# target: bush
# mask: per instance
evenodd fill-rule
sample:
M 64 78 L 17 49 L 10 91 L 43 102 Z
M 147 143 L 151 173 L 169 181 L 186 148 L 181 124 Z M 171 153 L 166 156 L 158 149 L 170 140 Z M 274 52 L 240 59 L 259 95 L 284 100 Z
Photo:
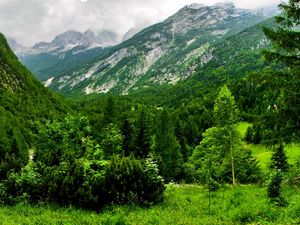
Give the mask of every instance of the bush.
M 146 205 L 159 202 L 163 200 L 163 193 L 165 189 L 162 177 L 158 176 L 158 168 L 156 164 L 152 158 L 149 158 L 144 161 L 138 160 L 131 156 L 129 157 L 123 157 L 115 156 L 112 160 L 108 168 L 106 176 L 106 190 L 109 192 L 107 197 L 110 203 L 127 204 L 127 203 L 136 204 Z

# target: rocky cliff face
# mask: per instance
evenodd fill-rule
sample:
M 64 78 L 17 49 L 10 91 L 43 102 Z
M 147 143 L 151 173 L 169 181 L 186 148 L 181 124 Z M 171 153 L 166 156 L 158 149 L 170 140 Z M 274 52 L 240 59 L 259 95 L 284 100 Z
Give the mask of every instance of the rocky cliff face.
M 110 31 L 104 30 L 96 35 L 92 30 L 88 30 L 83 33 L 76 31 L 68 31 L 55 37 L 51 42 L 40 42 L 29 48 L 19 48 L 17 49 L 12 46 L 12 48 L 16 49 L 16 54 L 22 58 L 35 55 L 42 54 L 47 54 L 64 56 L 66 52 L 70 51 L 74 54 L 87 50 L 94 48 L 101 47 L 106 47 L 115 45 L 119 42 L 116 34 Z

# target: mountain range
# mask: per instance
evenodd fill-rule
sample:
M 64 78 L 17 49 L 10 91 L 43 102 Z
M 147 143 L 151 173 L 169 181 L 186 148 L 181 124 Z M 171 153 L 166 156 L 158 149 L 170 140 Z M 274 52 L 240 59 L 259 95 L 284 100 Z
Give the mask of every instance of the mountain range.
M 260 29 L 253 28 L 256 38 L 249 40 L 246 35 L 244 40 L 238 37 L 243 36 L 243 31 L 264 21 L 278 12 L 272 8 L 255 10 L 248 10 L 236 8 L 232 3 L 224 3 L 211 6 L 197 4 L 186 5 L 176 13 L 162 22 L 149 27 L 132 36 L 138 29 L 130 31 L 123 37 L 124 41 L 119 44 L 114 33 L 108 31 L 96 36 L 90 29 L 84 33 L 70 31 L 58 36 L 50 43 L 41 42 L 28 49 L 20 48 L 20 51 L 15 50 L 20 59 L 46 86 L 65 95 L 81 95 L 112 92 L 118 94 L 127 94 L 131 92 L 142 90 L 149 87 L 173 85 L 196 74 L 203 74 L 203 70 L 207 70 L 218 61 L 220 64 L 225 63 L 241 54 L 249 55 L 259 47 L 268 45 Z M 245 46 L 247 50 L 233 48 L 237 51 L 221 60 L 222 51 L 231 38 L 235 36 L 236 46 L 248 39 Z M 18 44 L 11 43 L 12 47 Z

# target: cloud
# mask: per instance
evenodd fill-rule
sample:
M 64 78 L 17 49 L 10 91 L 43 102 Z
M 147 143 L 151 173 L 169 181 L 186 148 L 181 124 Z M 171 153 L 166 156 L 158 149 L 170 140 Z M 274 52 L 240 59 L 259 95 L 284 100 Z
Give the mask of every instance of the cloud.
M 132 27 L 139 27 L 146 26 L 164 20 L 185 5 L 195 2 L 211 5 L 221 0 L 108 0 L 21 0 L 0 0 L 0 31 L 6 35 L 14 38 L 20 43 L 28 46 L 40 41 L 51 41 L 55 36 L 68 30 L 73 30 L 84 31 L 90 28 L 95 31 L 106 29 L 114 31 L 119 35 L 123 34 Z M 280 2 L 279 0 L 251 0 L 232 0 L 239 8 L 254 8 L 267 6 L 271 4 L 276 4 Z

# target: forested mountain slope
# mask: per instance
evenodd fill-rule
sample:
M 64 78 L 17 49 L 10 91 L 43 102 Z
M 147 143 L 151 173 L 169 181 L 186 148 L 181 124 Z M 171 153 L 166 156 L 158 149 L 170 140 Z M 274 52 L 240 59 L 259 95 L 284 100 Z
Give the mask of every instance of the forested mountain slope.
M 4 35 L 0 34 L 0 166 L 0 177 L 4 177 L 6 172 L 11 170 L 9 168 L 19 168 L 26 163 L 28 156 L 28 149 L 32 142 L 33 121 L 54 118 L 58 117 L 62 113 L 68 110 L 61 98 L 57 96 L 47 89 L 33 76 L 29 70 L 20 63 L 9 47 Z

